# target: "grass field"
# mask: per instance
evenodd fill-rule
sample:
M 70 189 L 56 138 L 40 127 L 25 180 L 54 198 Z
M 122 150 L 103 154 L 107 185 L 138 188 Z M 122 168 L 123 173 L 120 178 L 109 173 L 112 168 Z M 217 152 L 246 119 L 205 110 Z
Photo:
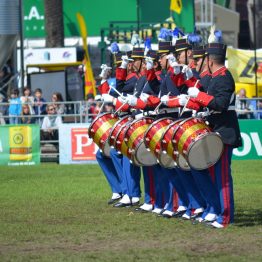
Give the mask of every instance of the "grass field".
M 176 219 L 169 219 L 160 218 L 150 213 L 146 214 L 135 213 L 131 208 L 117 209 L 107 205 L 107 201 L 111 195 L 108 185 L 98 166 L 94 165 L 79 165 L 61 166 L 54 164 L 43 164 L 37 167 L 0 167 L 0 261 L 262 261 L 262 161 L 234 161 L 233 168 L 235 199 L 235 224 L 221 230 L 208 228 L 200 224 L 194 226 L 189 222 Z

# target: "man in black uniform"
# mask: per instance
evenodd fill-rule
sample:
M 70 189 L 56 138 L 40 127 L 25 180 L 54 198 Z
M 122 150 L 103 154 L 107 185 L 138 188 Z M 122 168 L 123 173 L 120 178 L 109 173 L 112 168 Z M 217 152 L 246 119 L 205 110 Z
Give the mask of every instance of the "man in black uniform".
M 221 136 L 224 144 L 224 150 L 221 157 L 214 167 L 215 177 L 215 185 L 218 191 L 220 202 L 220 206 L 221 210 L 212 225 L 217 228 L 221 228 L 233 222 L 234 214 L 233 183 L 231 173 L 231 161 L 233 148 L 241 146 L 241 139 L 239 126 L 236 113 L 234 106 L 235 102 L 235 84 L 232 76 L 225 66 L 225 58 L 227 46 L 221 43 L 211 43 L 207 45 L 207 59 L 208 67 L 212 76 L 208 86 L 207 93 L 201 92 L 198 88 L 194 87 L 188 89 L 188 94 L 196 99 L 200 105 L 206 107 L 210 110 L 210 115 L 206 118 L 214 132 L 218 132 Z

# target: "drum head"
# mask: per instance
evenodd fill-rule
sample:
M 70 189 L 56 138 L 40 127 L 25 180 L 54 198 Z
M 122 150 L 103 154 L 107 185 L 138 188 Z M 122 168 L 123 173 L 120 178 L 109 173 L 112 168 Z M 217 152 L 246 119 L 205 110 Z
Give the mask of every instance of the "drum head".
M 167 154 L 161 153 L 159 159 L 159 163 L 162 167 L 167 168 L 173 168 L 177 165 L 176 164 L 172 158 Z
M 188 156 L 188 162 L 191 167 L 195 169 L 200 170 L 206 169 L 211 166 L 215 164 L 219 159 L 223 151 L 223 143 L 221 138 L 218 134 L 214 133 L 210 133 L 202 136 L 190 146 Z
M 188 163 L 184 157 L 180 154 L 177 156 L 177 164 L 179 168 L 183 170 L 188 171 L 190 170 L 190 167 Z
M 107 139 L 103 146 L 102 151 L 105 156 L 110 157 L 110 152 L 111 148 L 109 144 L 109 140 Z
M 137 148 L 134 154 L 137 161 L 140 165 L 145 166 L 151 166 L 157 164 L 157 160 L 153 153 L 152 152 L 147 150 L 145 146 L 144 142 L 141 142 Z

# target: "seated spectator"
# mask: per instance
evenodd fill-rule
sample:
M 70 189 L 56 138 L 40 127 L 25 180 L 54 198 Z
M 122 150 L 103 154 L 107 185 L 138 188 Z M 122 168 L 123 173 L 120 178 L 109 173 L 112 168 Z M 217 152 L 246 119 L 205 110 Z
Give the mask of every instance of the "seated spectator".
M 33 117 L 31 117 L 32 114 L 30 112 L 30 106 L 27 104 L 23 104 L 22 107 L 21 120 L 21 124 L 33 124 L 35 120 Z
M 43 122 L 41 128 L 41 140 L 58 140 L 58 131 L 59 125 L 63 124 L 62 123 L 62 119 L 61 116 L 55 116 L 55 108 L 52 103 L 47 106 L 47 116 L 44 117 Z
M 247 99 L 248 97 L 246 95 L 246 91 L 243 87 L 242 89 L 240 89 L 236 97 L 236 108 L 237 114 L 239 119 L 248 119 L 252 118 L 252 115 L 250 107 L 250 103 Z
M 24 95 L 20 97 L 22 104 L 22 105 L 24 104 L 28 104 L 31 116 L 32 115 L 34 114 L 34 108 L 33 110 L 34 102 L 34 98 L 35 97 L 31 96 L 31 89 L 27 87 L 25 87 L 23 93 Z
M 42 115 L 46 113 L 46 101 L 43 97 L 42 99 L 42 90 L 39 88 L 35 90 L 34 95 L 35 95 L 34 100 L 34 105 L 33 110 L 34 108 L 35 115 Z M 42 123 L 41 118 L 36 118 L 36 122 L 40 124 Z
M 12 124 L 18 124 L 20 123 L 20 119 L 19 117 L 21 114 L 22 109 L 20 97 L 19 99 L 19 90 L 16 88 L 11 90 L 11 96 L 9 100 L 9 123 Z
M 52 94 L 52 102 L 54 107 L 56 111 L 56 114 L 62 115 L 65 114 L 65 106 L 66 105 L 62 104 L 59 103 L 64 101 L 61 93 L 57 92 L 56 92 Z

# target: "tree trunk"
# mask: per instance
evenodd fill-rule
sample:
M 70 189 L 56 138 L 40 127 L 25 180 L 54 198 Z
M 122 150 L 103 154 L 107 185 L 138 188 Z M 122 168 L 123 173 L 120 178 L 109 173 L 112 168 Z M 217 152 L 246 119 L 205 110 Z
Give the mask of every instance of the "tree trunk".
M 63 0 L 44 0 L 45 15 L 45 19 L 46 41 L 46 47 L 63 47 L 64 45 L 64 35 L 63 14 Z

